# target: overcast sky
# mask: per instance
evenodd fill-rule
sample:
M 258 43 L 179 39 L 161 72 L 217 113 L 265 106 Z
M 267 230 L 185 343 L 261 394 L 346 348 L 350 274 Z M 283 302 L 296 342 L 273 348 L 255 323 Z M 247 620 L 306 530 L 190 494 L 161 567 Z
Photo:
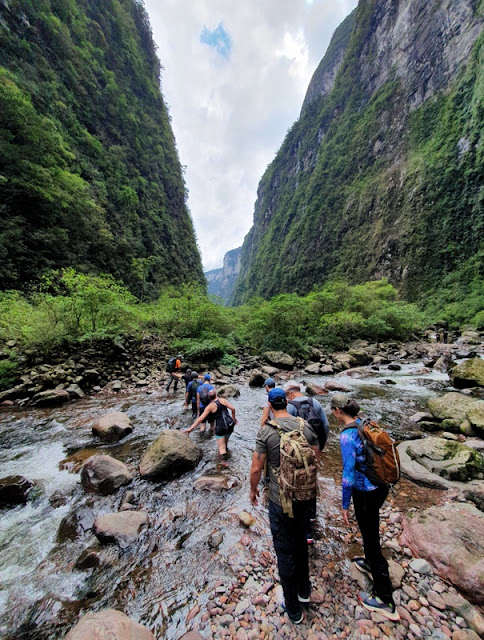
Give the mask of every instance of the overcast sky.
M 298 117 L 308 84 L 327 47 L 335 29 L 357 4 L 356 0 L 165 0 L 145 0 L 162 66 L 162 90 L 170 111 L 181 162 L 187 167 L 185 177 L 189 193 L 189 205 L 205 270 L 221 267 L 226 252 L 241 245 L 246 234 L 251 227 L 258 183 L 281 144 L 288 129 Z

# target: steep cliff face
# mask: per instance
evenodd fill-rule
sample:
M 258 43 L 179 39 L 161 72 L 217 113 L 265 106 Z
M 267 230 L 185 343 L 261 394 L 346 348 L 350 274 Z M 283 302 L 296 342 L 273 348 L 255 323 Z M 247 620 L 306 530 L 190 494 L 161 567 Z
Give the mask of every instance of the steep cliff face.
M 144 293 L 153 296 L 164 283 L 177 284 L 188 281 L 204 282 L 200 257 L 185 200 L 185 185 L 167 110 L 160 91 L 160 69 L 145 8 L 140 0 L 37 0 L 0 0 L 0 207 L 2 223 L 0 231 L 0 288 L 18 288 L 37 278 L 45 269 L 72 266 L 84 270 L 108 272 L 123 280 L 137 293 L 142 283 Z
M 208 293 L 222 298 L 227 305 L 232 296 L 235 283 L 240 271 L 241 246 L 226 253 L 223 262 L 224 267 L 206 272 L 204 273 L 208 283 Z
M 482 195 L 484 142 L 484 82 L 483 1 L 472 0 L 361 0 L 349 24 L 344 22 L 310 84 L 300 117 L 288 133 L 282 147 L 260 182 L 252 229 L 244 241 L 240 274 L 232 300 L 239 304 L 255 293 L 267 297 L 283 291 L 305 292 L 331 278 L 343 276 L 354 283 L 385 275 L 410 298 L 416 297 L 471 256 L 483 267 L 484 216 Z

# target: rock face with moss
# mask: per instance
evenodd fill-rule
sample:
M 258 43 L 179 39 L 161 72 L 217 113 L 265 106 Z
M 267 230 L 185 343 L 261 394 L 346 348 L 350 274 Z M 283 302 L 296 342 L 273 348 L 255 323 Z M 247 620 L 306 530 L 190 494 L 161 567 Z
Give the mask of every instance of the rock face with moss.
M 331 278 L 344 277 L 355 283 L 385 276 L 409 298 L 416 298 L 453 270 L 460 269 L 468 280 L 483 261 L 482 170 L 483 159 L 482 114 L 484 71 L 483 1 L 475 0 L 412 0 L 397 3 L 392 0 L 368 0 L 359 4 L 353 15 L 340 27 L 309 87 L 301 116 L 289 131 L 278 154 L 265 173 L 259 185 L 253 225 L 243 244 L 240 274 L 232 300 L 239 304 L 254 295 L 269 296 L 288 291 L 303 293 Z
M 13 1 L 0 3 L 0 201 L 2 224 L 0 232 L 0 287 L 20 288 L 48 268 L 72 266 L 81 271 L 108 272 L 123 280 L 140 297 L 154 296 L 165 283 L 178 285 L 185 282 L 205 283 L 191 220 L 186 205 L 185 187 L 168 112 L 160 91 L 160 69 L 146 12 L 140 0 L 80 0 Z

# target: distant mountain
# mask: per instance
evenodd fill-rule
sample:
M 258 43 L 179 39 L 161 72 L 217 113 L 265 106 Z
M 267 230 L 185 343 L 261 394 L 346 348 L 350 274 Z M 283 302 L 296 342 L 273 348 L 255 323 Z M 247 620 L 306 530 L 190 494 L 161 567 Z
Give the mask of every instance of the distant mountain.
M 200 257 L 186 201 L 186 190 L 168 112 L 160 90 L 160 68 L 146 11 L 140 0 L 41 0 L 0 0 L 0 207 L 2 224 L 0 230 L 0 288 L 18 288 L 39 277 L 46 269 L 72 266 L 80 270 L 112 273 L 138 292 L 142 286 L 146 294 L 153 297 L 164 284 L 176 285 L 189 281 L 204 282 Z
M 208 293 L 214 295 L 221 297 L 227 305 L 231 298 L 235 282 L 240 272 L 240 267 L 241 247 L 225 253 L 222 268 L 212 270 L 204 273 L 208 283 Z
M 290 129 L 280 149 L 259 183 L 253 226 L 243 242 L 240 273 L 232 301 L 238 305 L 254 295 L 269 297 L 282 292 L 306 293 L 315 286 L 338 277 L 357 283 L 386 276 L 409 299 L 420 297 L 447 274 L 457 271 L 466 279 L 484 270 L 484 41 L 483 0 L 360 0 L 357 8 L 338 29 L 309 86 L 299 119 Z

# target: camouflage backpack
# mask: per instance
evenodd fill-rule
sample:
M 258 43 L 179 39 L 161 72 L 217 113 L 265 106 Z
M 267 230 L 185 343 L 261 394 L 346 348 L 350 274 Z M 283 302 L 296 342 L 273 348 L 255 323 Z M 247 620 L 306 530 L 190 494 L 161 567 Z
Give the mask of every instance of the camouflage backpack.
M 303 418 L 297 418 L 299 425 L 299 429 L 288 431 L 281 429 L 277 423 L 273 421 L 267 423 L 277 429 L 280 436 L 280 466 L 277 474 L 280 488 L 281 504 L 284 512 L 293 518 L 293 501 L 307 501 L 317 496 L 317 483 L 316 454 L 304 435 L 304 422 Z

